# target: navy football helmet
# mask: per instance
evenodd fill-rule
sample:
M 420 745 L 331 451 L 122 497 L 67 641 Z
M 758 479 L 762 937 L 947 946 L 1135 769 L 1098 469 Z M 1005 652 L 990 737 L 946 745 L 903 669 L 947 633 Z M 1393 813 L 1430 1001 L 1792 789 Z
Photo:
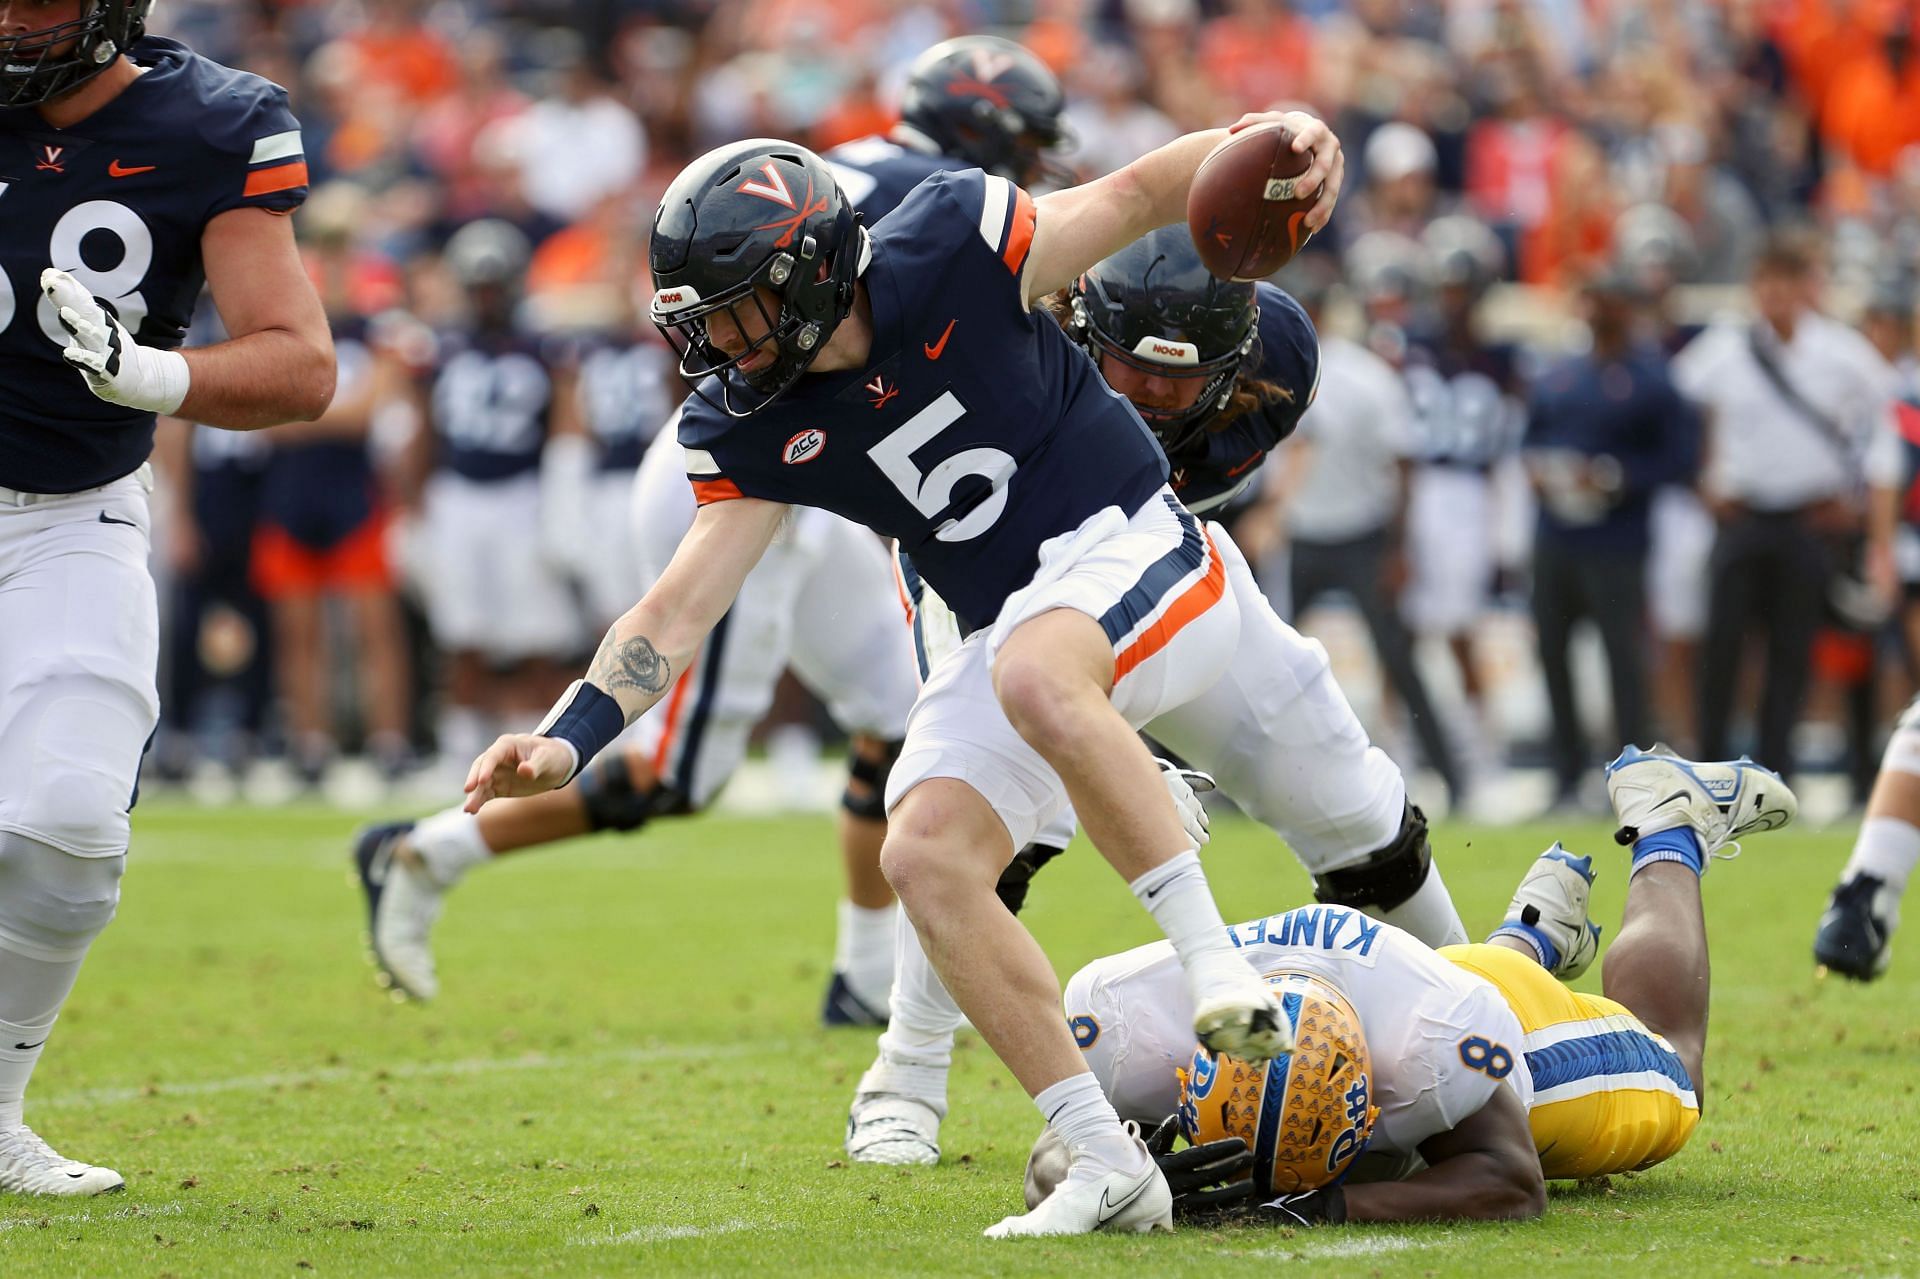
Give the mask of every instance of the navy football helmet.
M 699 380 L 717 376 L 722 410 L 734 417 L 746 417 L 770 404 L 804 373 L 852 307 L 857 279 L 869 256 L 867 233 L 824 160 L 803 146 L 778 140 L 754 139 L 714 149 L 687 166 L 667 189 L 654 220 L 649 257 L 655 288 L 651 306 L 652 320 L 680 356 L 680 372 L 705 399 Z M 716 342 L 713 322 L 724 315 L 725 329 Z M 744 350 L 724 349 L 744 338 Z
M 1143 372 L 1175 378 L 1205 377 L 1205 386 L 1190 407 L 1172 412 L 1135 404 L 1170 456 L 1190 445 L 1204 432 L 1208 420 L 1228 404 L 1241 369 L 1257 365 L 1260 355 L 1257 325 L 1259 310 L 1255 285 L 1221 280 L 1206 271 L 1184 223 L 1155 230 L 1085 272 L 1071 288 L 1067 331 L 1098 362 L 1103 356 Z
M 940 152 L 1026 187 L 1043 177 L 1065 177 L 1065 172 L 1049 165 L 1047 154 L 1066 139 L 1061 119 L 1065 97 L 1056 76 L 1032 52 L 1013 42 L 993 36 L 971 35 L 947 40 L 924 51 L 911 66 L 902 103 L 902 124 L 924 136 Z
M 143 36 L 152 0 L 90 0 L 77 19 L 0 39 L 0 109 L 33 107 L 69 91 L 103 71 Z M 54 51 L 71 40 L 75 44 L 65 55 L 55 56 Z

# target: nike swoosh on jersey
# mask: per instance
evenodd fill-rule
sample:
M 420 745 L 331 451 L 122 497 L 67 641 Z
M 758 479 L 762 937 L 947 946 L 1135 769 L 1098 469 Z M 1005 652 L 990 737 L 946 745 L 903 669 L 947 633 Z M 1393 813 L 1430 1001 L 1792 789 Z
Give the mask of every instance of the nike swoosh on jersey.
M 930 361 L 938 361 L 943 354 L 953 330 L 957 322 L 957 318 L 950 321 L 937 343 L 931 344 L 923 344 L 925 354 Z
M 154 165 L 136 166 L 126 166 L 117 158 L 109 164 L 108 173 L 111 178 L 119 179 L 154 172 L 158 166 Z

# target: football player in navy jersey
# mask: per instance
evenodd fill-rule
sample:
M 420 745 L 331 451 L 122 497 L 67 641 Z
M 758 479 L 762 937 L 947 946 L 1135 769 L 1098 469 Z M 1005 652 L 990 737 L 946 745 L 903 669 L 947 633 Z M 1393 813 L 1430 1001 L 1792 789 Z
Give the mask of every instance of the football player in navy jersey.
M 682 371 L 698 382 L 678 428 L 700 511 L 673 561 L 644 599 L 610 630 L 594 662 L 535 733 L 503 736 L 473 764 L 467 805 L 559 787 L 667 691 L 786 519 L 790 503 L 823 507 L 896 538 L 971 634 L 923 686 L 887 787 L 889 825 L 882 864 L 940 977 L 1073 1153 L 1068 1181 L 1039 1211 L 992 1227 L 993 1236 L 1164 1228 L 1171 1195 L 1144 1148 L 1123 1130 L 1058 1016 L 1058 987 L 1045 956 L 994 893 L 1001 870 L 1071 798 L 1094 841 L 1176 945 L 1194 997 L 1196 1034 L 1211 1046 L 1265 1060 L 1289 1046 L 1270 994 L 1228 942 L 1194 845 L 1135 728 L 1203 694 L 1224 677 L 1241 629 L 1224 554 L 1168 490 L 1166 457 L 1138 415 L 1035 303 L 1150 230 L 1182 218 L 1193 173 L 1226 130 L 1188 135 L 1104 179 L 1037 198 L 983 171 L 935 174 L 869 236 L 822 160 L 799 146 L 765 139 L 729 145 L 694 161 L 667 190 L 653 228 L 654 319 L 682 351 Z M 1316 229 L 1330 214 L 1342 171 L 1339 145 L 1322 121 L 1300 114 L 1245 117 L 1239 127 L 1279 118 L 1310 157 L 1303 185 L 1322 194 L 1306 220 Z
M 324 314 L 302 267 L 287 218 L 307 192 L 300 131 L 280 87 L 200 58 L 178 42 L 144 36 L 149 0 L 16 0 L 0 3 L 0 517 L 0 913 L 0 1191 L 83 1196 L 121 1187 L 119 1173 L 60 1157 L 23 1123 L 23 1092 L 91 943 L 114 915 L 140 758 L 157 719 L 155 590 L 148 573 L 150 453 L 158 413 L 237 430 L 318 417 L 333 396 L 334 356 Z M 210 287 L 230 340 L 182 352 L 179 348 L 203 282 Z
M 1404 780 L 1391 760 L 1371 743 L 1334 679 L 1324 649 L 1287 626 L 1250 584 L 1237 592 L 1242 633 L 1227 677 L 1218 687 L 1151 722 L 1147 732 L 1193 767 L 1207 770 L 1234 802 L 1277 832 L 1314 877 L 1319 900 L 1363 908 L 1437 947 L 1467 940 L 1460 918 L 1431 858 L 1425 817 L 1407 801 Z M 1318 386 L 1319 348 L 1313 325 L 1297 301 L 1271 284 L 1230 283 L 1207 274 L 1184 224 L 1159 229 L 1088 270 L 1045 305 L 1154 430 L 1171 460 L 1173 487 L 1190 511 L 1225 507 L 1298 424 Z M 846 1149 L 858 1163 L 929 1164 L 939 1160 L 938 1131 L 947 1109 L 945 1083 L 960 1012 L 928 972 L 924 955 L 906 939 L 898 962 L 891 1022 L 850 1109 Z M 950 615 L 920 582 L 909 562 L 901 572 L 914 612 L 917 650 L 928 662 L 960 645 Z M 1000 897 L 1017 914 L 1033 874 L 1067 845 L 1074 829 L 1070 812 L 1021 851 L 1000 879 Z M 1224 531 L 1208 526 L 1216 543 L 1232 546 Z M 1194 803 L 1197 843 L 1207 835 Z
M 520 306 L 531 248 L 524 234 L 504 220 L 484 219 L 461 226 L 445 246 L 444 261 L 464 294 L 466 315 L 441 333 L 423 393 L 430 431 L 416 435 L 416 473 L 429 473 L 420 502 L 428 571 L 421 582 L 432 636 L 449 656 L 446 698 L 438 728 L 442 756 L 457 761 L 488 739 L 499 717 L 538 708 L 559 682 L 555 662 L 577 648 L 583 633 L 572 593 L 550 564 L 540 537 L 524 535 L 541 526 L 541 460 L 550 436 L 554 403 L 555 351 L 522 325 Z

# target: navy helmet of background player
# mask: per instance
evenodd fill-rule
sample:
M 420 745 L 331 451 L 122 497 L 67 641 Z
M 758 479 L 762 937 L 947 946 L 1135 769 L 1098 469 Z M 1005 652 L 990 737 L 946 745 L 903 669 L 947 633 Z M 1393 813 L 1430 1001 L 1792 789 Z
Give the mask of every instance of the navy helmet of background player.
M 1065 294 L 1063 324 L 1100 367 L 1107 384 L 1127 396 L 1161 442 L 1173 467 L 1172 486 L 1188 509 L 1200 514 L 1224 505 L 1248 486 L 1268 452 L 1293 432 L 1318 387 L 1318 337 L 1302 306 L 1274 285 L 1221 281 L 1207 272 L 1184 225 L 1159 228 L 1083 274 Z
M 335 364 L 327 322 L 284 217 L 304 199 L 307 179 L 299 128 L 279 87 L 202 59 L 175 41 L 142 37 L 148 5 L 117 0 L 18 0 L 0 5 L 0 405 L 0 649 L 8 654 L 0 694 L 0 1191 L 76 1195 L 119 1188 L 119 1173 L 62 1158 L 24 1124 L 24 1091 L 89 948 L 113 916 L 126 859 L 140 757 L 157 719 L 158 620 L 150 557 L 147 461 L 160 411 L 239 430 L 320 415 L 332 398 Z M 205 283 L 231 337 L 213 345 L 177 352 Z
M 919 135 L 940 153 L 1023 186 L 1066 175 L 1048 162 L 1048 154 L 1066 140 L 1061 118 L 1066 103 L 1059 81 L 1036 55 L 1016 43 L 993 36 L 967 35 L 945 41 L 926 50 L 911 65 L 901 106 L 901 132 Z

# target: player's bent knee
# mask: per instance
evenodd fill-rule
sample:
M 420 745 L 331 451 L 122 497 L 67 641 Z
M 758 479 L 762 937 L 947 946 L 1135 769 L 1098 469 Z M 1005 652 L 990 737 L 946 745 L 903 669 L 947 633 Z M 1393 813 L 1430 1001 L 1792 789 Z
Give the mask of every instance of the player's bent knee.
M 1432 853 L 1428 838 L 1428 824 L 1421 810 L 1409 803 L 1404 810 L 1400 829 L 1393 840 L 1353 864 L 1315 875 L 1315 897 L 1319 902 L 1388 911 L 1402 905 L 1419 891 L 1431 870 Z
M 900 740 L 886 740 L 862 735 L 854 737 L 850 745 L 849 780 L 841 801 L 843 809 L 855 818 L 880 821 L 886 818 L 885 798 L 888 780 L 904 743 Z
M 112 920 L 118 905 L 120 880 L 125 868 L 125 854 L 82 858 L 35 839 L 9 833 L 0 835 L 0 948 L 51 964 L 77 960 Z
M 1070 740 L 1079 728 L 1079 699 L 1075 676 L 1026 655 L 1003 656 L 994 663 L 993 680 L 996 696 L 1009 721 L 1024 740 L 1042 749 L 1049 742 Z
M 634 781 L 632 762 L 624 752 L 606 752 L 591 762 L 581 774 L 577 782 L 591 830 L 633 831 L 653 818 L 686 815 L 695 809 L 691 801 L 676 788 L 655 781 L 649 784 L 638 784 Z

